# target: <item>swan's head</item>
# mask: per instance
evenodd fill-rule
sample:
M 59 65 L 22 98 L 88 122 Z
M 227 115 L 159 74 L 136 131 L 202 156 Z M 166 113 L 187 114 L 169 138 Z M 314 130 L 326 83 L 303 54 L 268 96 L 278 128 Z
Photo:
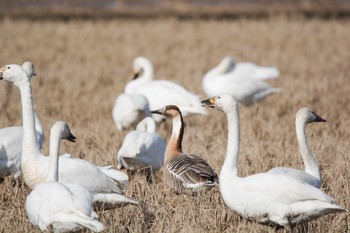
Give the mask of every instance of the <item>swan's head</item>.
M 27 73 L 22 67 L 22 66 L 15 64 L 9 64 L 11 65 L 6 65 L 1 68 L 0 69 L 0 80 L 3 80 L 14 83 L 17 86 L 22 82 L 25 80 L 29 80 L 30 79 Z
M 203 107 L 207 107 L 216 109 L 225 113 L 231 112 L 238 109 L 238 103 L 233 96 L 225 94 L 224 95 L 220 95 L 215 97 L 204 100 L 201 102 Z
M 144 70 L 144 69 L 148 67 L 152 67 L 150 60 L 144 57 L 138 57 L 134 60 L 133 64 L 133 68 L 134 74 L 133 79 L 136 79 L 143 76 Z
M 54 123 L 54 124 L 51 128 L 50 134 L 52 135 L 57 134 L 59 135 L 60 139 L 65 139 L 71 142 L 75 142 L 76 138 L 71 132 L 69 127 L 67 123 L 63 121 L 58 121 Z
M 235 67 L 235 63 L 234 59 L 230 56 L 227 56 L 223 58 L 220 63 L 219 66 L 218 66 L 222 73 L 226 73 L 227 72 Z
M 29 78 L 33 78 L 32 77 L 37 75 L 35 71 L 33 63 L 30 61 L 25 61 L 22 65 L 22 66 L 25 70 L 27 73 L 29 77 Z
M 171 117 L 171 118 L 175 117 L 179 115 L 181 115 L 181 111 L 180 110 L 177 106 L 173 105 L 168 105 L 160 109 L 151 111 L 151 113 L 162 115 L 167 117 Z
M 299 109 L 296 115 L 296 119 L 306 123 L 319 122 L 325 122 L 327 121 L 318 115 L 312 110 L 304 107 L 304 108 Z

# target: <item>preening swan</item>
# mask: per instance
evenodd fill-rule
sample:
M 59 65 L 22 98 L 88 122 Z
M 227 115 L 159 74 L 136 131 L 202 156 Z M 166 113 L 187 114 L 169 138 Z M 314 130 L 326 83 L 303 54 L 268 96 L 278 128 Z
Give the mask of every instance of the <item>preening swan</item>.
M 207 112 L 201 108 L 200 101 L 198 96 L 190 92 L 183 87 L 173 82 L 165 80 L 153 80 L 153 67 L 151 63 L 147 58 L 143 57 L 137 57 L 134 61 L 133 65 L 135 74 L 134 79 L 127 84 L 125 88 L 125 93 L 133 94 L 137 93 L 146 96 L 149 102 L 150 109 L 158 109 L 166 105 L 173 104 L 178 106 L 184 116 L 192 114 L 207 114 Z M 158 116 L 153 116 L 156 121 L 160 121 L 164 117 Z
M 268 171 L 268 173 L 281 174 L 291 176 L 307 183 L 317 188 L 321 187 L 322 180 L 319 167 L 312 153 L 306 137 L 306 124 L 314 122 L 327 122 L 313 111 L 307 108 L 300 108 L 296 115 L 295 123 L 297 138 L 300 150 L 301 155 L 305 166 L 305 172 L 297 169 L 285 167 L 277 167 L 272 169 Z
M 14 126 L 0 129 L 0 143 L 3 146 L 0 152 L 0 178 L 10 175 L 13 175 L 16 179 L 21 173 L 21 155 L 22 151 L 23 129 L 21 126 Z M 44 138 L 44 131 L 38 116 L 34 111 L 35 121 L 36 136 L 38 142 L 39 150 L 41 150 L 43 144 Z M 36 75 L 34 68 L 34 65 L 29 61 L 25 61 L 22 65 L 26 72 L 27 72 L 30 79 Z
M 280 92 L 280 88 L 275 88 L 262 80 L 268 77 L 277 77 L 279 73 L 275 68 L 269 67 L 259 67 L 249 63 L 236 63 L 229 57 L 225 57 L 218 66 L 207 72 L 203 78 L 202 85 L 204 91 L 207 96 L 214 96 L 222 94 L 230 94 L 234 96 L 237 101 L 245 105 L 249 105 L 262 100 L 267 96 L 271 94 Z
M 145 168 L 150 168 L 154 171 L 160 169 L 164 162 L 165 144 L 164 140 L 157 134 L 155 133 L 155 129 L 156 125 L 154 120 L 150 117 L 146 117 L 137 125 L 136 130 L 129 132 L 125 138 L 121 147 L 118 152 L 117 157 L 118 165 L 117 169 L 125 168 L 132 171 Z
M 141 121 L 142 119 L 151 115 L 147 98 L 145 96 L 138 94 L 133 94 L 121 93 L 116 99 L 112 112 L 112 116 L 117 129 L 117 130 L 121 130 L 124 128 L 128 128 Z
M 333 203 L 334 199 L 329 196 L 320 190 L 295 178 L 284 175 L 267 173 L 261 173 L 244 177 L 238 177 L 238 162 L 240 138 L 240 127 L 238 105 L 237 101 L 231 95 L 223 95 L 202 101 L 203 106 L 214 108 L 225 113 L 228 121 L 228 142 L 226 155 L 219 179 L 220 183 L 220 192 L 226 205 L 245 218 L 253 219 L 264 224 L 273 223 L 282 226 L 288 226 L 292 228 L 296 224 L 310 221 L 325 214 L 340 212 L 347 211 Z
M 99 202 L 107 202 L 111 204 L 127 202 L 136 204 L 136 202 L 124 196 L 124 189 L 128 183 L 128 175 L 110 167 L 99 167 L 85 160 L 75 158 L 67 156 L 59 156 L 59 179 L 61 183 L 74 183 L 82 186 L 88 190 L 93 194 L 93 200 Z M 47 156 L 43 156 L 40 152 L 36 142 L 34 123 L 34 114 L 31 85 L 29 78 L 26 72 L 20 65 L 5 65 L 0 70 L 0 79 L 10 82 L 19 88 L 21 96 L 23 120 L 23 138 L 22 161 L 22 170 L 25 183 L 32 189 L 39 183 L 45 180 L 46 175 L 48 171 L 48 166 L 49 160 Z
M 50 140 L 50 154 L 48 172 L 46 178 L 46 182 L 39 183 L 28 196 L 26 202 L 26 209 L 30 222 L 37 226 L 43 231 L 47 230 L 47 229 L 51 224 L 54 232 L 69 232 L 78 230 L 84 228 L 88 228 L 93 231 L 98 232 L 102 231 L 104 227 L 102 223 L 98 221 L 98 216 L 93 210 L 92 196 L 88 190 L 77 184 L 60 184 L 58 178 L 58 160 L 60 144 L 60 139 L 66 139 L 73 142 L 75 141 L 75 136 L 71 133 L 67 124 L 62 121 L 58 121 L 51 127 Z
M 153 113 L 162 115 L 172 119 L 173 127 L 171 137 L 166 148 L 163 175 L 164 173 L 164 183 L 170 187 L 178 193 L 193 194 L 200 191 L 209 190 L 218 184 L 218 178 L 215 172 L 205 160 L 195 155 L 182 153 L 182 141 L 184 133 L 184 125 L 182 115 L 180 110 L 177 106 L 169 105 L 157 110 L 151 112 Z

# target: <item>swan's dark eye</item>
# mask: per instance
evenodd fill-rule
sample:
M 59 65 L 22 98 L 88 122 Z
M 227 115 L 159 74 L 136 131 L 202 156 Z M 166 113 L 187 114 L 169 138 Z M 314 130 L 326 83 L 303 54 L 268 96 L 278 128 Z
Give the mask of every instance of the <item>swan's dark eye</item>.
M 10 67 L 6 67 L 9 69 L 10 69 Z
M 220 96 L 217 98 L 220 99 Z

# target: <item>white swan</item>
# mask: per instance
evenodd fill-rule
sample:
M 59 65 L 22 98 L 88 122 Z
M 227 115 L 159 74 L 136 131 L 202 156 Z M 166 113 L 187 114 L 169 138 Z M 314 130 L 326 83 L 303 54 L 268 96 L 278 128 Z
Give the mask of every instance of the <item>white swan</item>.
M 148 117 L 144 119 L 137 125 L 136 130 L 129 132 L 125 138 L 121 147 L 118 152 L 116 160 L 118 161 L 118 169 L 124 167 L 130 170 L 136 170 L 144 168 L 150 168 L 154 171 L 160 169 L 164 162 L 165 144 L 164 140 L 157 134 L 155 132 L 155 122 L 152 117 Z
M 219 65 L 208 72 L 204 76 L 202 82 L 202 86 L 204 91 L 207 96 L 214 96 L 222 94 L 229 94 L 235 97 L 237 101 L 245 105 L 250 105 L 258 101 L 262 100 L 267 96 L 273 93 L 277 93 L 281 91 L 280 88 L 275 88 L 270 85 L 262 80 L 262 78 L 256 78 L 260 75 L 254 74 L 249 74 L 248 69 L 249 64 L 242 64 L 241 68 L 237 63 L 236 66 L 232 59 L 226 57 Z M 270 73 L 267 70 L 266 73 Z M 263 77 L 262 73 L 260 76 Z
M 98 232 L 102 231 L 104 226 L 98 219 L 97 215 L 93 210 L 92 196 L 89 191 L 81 186 L 74 184 L 62 184 L 58 182 L 58 158 L 61 138 L 74 142 L 76 137 L 71 133 L 67 124 L 62 121 L 58 121 L 51 127 L 50 138 L 50 159 L 46 181 L 38 184 L 28 196 L 26 202 L 26 208 L 27 214 L 31 223 L 37 226 L 43 231 L 47 230 L 51 224 L 54 232 L 69 232 L 79 230 L 85 227 L 93 231 Z
M 117 129 L 117 130 L 121 130 L 124 128 L 128 128 L 141 121 L 142 119 L 151 115 L 147 98 L 145 96 L 138 94 L 133 94 L 121 93 L 116 99 L 112 112 L 112 116 Z
M 130 94 L 135 93 L 141 94 L 147 97 L 151 109 L 158 109 L 166 105 L 173 104 L 178 106 L 185 117 L 186 116 L 192 114 L 207 114 L 206 110 L 202 109 L 200 104 L 200 100 L 198 96 L 190 92 L 183 87 L 173 82 L 165 80 L 153 80 L 153 67 L 151 63 L 147 58 L 141 57 L 137 57 L 134 61 L 133 65 L 135 74 L 134 79 L 127 84 L 125 88 L 125 92 Z M 156 121 L 164 120 L 164 117 L 158 116 L 153 116 Z
M 297 169 L 285 167 L 277 167 L 272 169 L 268 171 L 268 173 L 281 174 L 291 176 L 307 183 L 317 188 L 321 187 L 322 180 L 319 167 L 312 153 L 306 137 L 306 129 L 305 131 L 306 124 L 314 122 L 325 122 L 325 120 L 319 116 L 313 111 L 307 108 L 300 108 L 296 115 L 295 123 L 297 138 L 300 150 L 301 155 L 305 166 L 305 172 Z
M 192 195 L 204 191 L 209 190 L 218 185 L 218 178 L 216 173 L 204 159 L 196 155 L 183 153 L 182 148 L 182 143 L 184 132 L 184 123 L 180 109 L 174 105 L 168 105 L 160 109 L 152 111 L 152 113 L 159 114 L 172 119 L 173 127 L 171 137 L 166 148 L 165 154 L 164 169 L 163 168 L 164 183 L 167 185 L 177 193 L 183 193 Z
M 238 165 L 237 167 L 239 153 L 240 131 L 238 104 L 236 100 L 230 95 L 223 95 L 206 100 L 202 101 L 203 106 L 211 107 L 223 112 L 227 115 L 228 125 L 228 142 L 226 155 L 219 179 L 220 183 L 220 192 L 226 204 L 240 215 L 244 217 L 256 220 L 260 223 L 266 224 L 273 223 L 282 226 L 288 226 L 292 228 L 295 224 L 309 221 L 326 214 L 347 211 L 333 203 L 334 199 L 327 195 L 319 189 L 291 177 L 285 175 L 266 173 L 261 173 L 244 177 L 238 177 Z
M 16 178 L 21 175 L 21 156 L 22 150 L 23 130 L 22 126 L 14 126 L 0 129 L 0 144 L 2 144 L 2 149 L 0 152 L 0 178 L 10 175 L 12 175 Z M 40 151 L 43 145 L 44 137 L 44 131 L 41 123 L 36 113 L 34 111 L 35 121 L 35 125 L 36 133 L 39 149 Z M 28 74 L 30 79 L 36 75 L 34 68 L 34 65 L 29 61 L 27 61 L 22 64 L 22 66 Z
M 225 56 L 221 61 L 218 66 L 214 68 L 210 71 L 207 73 L 211 72 L 215 73 L 214 69 L 215 70 L 221 70 L 220 74 L 228 74 L 232 77 L 230 78 L 258 79 L 262 80 L 271 79 L 276 79 L 279 75 L 280 74 L 278 69 L 274 67 L 269 67 L 259 66 L 253 63 L 249 62 L 242 62 L 236 63 L 232 57 L 230 56 Z
M 75 183 L 80 185 L 89 190 L 93 195 L 94 202 L 106 202 L 110 204 L 127 202 L 135 204 L 138 203 L 124 196 L 124 189 L 128 183 L 128 176 L 125 174 L 108 166 L 106 167 L 99 167 L 85 160 L 75 158 L 67 156 L 59 156 L 59 180 L 63 183 Z M 34 123 L 34 115 L 32 95 L 30 80 L 24 69 L 18 65 L 13 64 L 4 66 L 0 70 L 0 78 L 10 82 L 19 88 L 21 96 L 23 120 L 23 129 L 22 170 L 25 182 L 30 188 L 34 188 L 36 185 L 44 180 L 48 171 L 48 166 L 49 160 L 47 156 L 43 156 L 40 152 L 36 142 Z

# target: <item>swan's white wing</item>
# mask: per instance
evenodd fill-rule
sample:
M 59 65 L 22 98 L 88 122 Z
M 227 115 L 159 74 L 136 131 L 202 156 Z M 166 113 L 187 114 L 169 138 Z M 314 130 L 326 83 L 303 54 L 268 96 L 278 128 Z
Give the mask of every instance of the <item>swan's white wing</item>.
M 150 166 L 153 169 L 159 169 L 162 165 L 164 160 L 165 146 L 164 140 L 154 133 L 148 132 L 133 131 L 128 134 L 124 140 L 123 144 L 118 153 L 117 160 L 122 162 L 125 167 L 132 170 L 138 169 Z
M 233 78 L 241 78 L 239 77 L 245 78 L 258 79 L 262 80 L 269 79 L 275 79 L 279 76 L 279 72 L 277 68 L 273 67 L 269 67 L 257 66 L 256 64 L 248 62 L 240 62 L 242 63 L 237 63 L 233 72 L 231 73 Z
M 226 74 L 216 77 L 205 77 L 203 81 L 203 88 L 207 95 L 211 97 L 223 94 L 228 94 L 234 96 L 238 102 L 248 105 L 252 104 L 257 101 L 264 99 L 269 94 L 278 92 L 281 90 L 278 88 L 274 88 L 269 84 L 261 80 L 249 79 L 234 79 L 230 78 L 230 75 Z
M 151 115 L 147 98 L 145 96 L 138 94 L 131 94 L 121 93 L 117 98 L 113 108 L 112 115 L 117 128 L 119 130 L 130 127 L 133 124 L 138 122 L 143 118 Z
M 315 177 L 303 171 L 297 169 L 286 167 L 277 167 L 269 170 L 267 173 L 276 174 L 286 175 L 297 179 L 308 184 L 317 188 L 320 188 L 321 186 L 321 182 Z
M 63 183 L 75 183 L 80 185 L 94 193 L 105 192 L 115 192 L 120 194 L 124 193 L 123 185 L 118 184 L 118 181 L 114 180 L 103 173 L 99 168 L 99 167 L 85 160 L 74 158 L 60 157 L 59 158 L 59 181 Z
M 206 110 L 201 107 L 200 100 L 198 96 L 188 91 L 181 86 L 175 83 L 169 81 L 161 80 L 155 80 L 157 81 L 148 82 L 138 86 L 134 90 L 135 92 L 143 95 L 147 97 L 149 104 L 151 110 L 158 109 L 165 106 L 170 104 L 177 105 L 180 109 L 184 108 L 183 114 L 185 115 L 189 113 L 206 114 Z

